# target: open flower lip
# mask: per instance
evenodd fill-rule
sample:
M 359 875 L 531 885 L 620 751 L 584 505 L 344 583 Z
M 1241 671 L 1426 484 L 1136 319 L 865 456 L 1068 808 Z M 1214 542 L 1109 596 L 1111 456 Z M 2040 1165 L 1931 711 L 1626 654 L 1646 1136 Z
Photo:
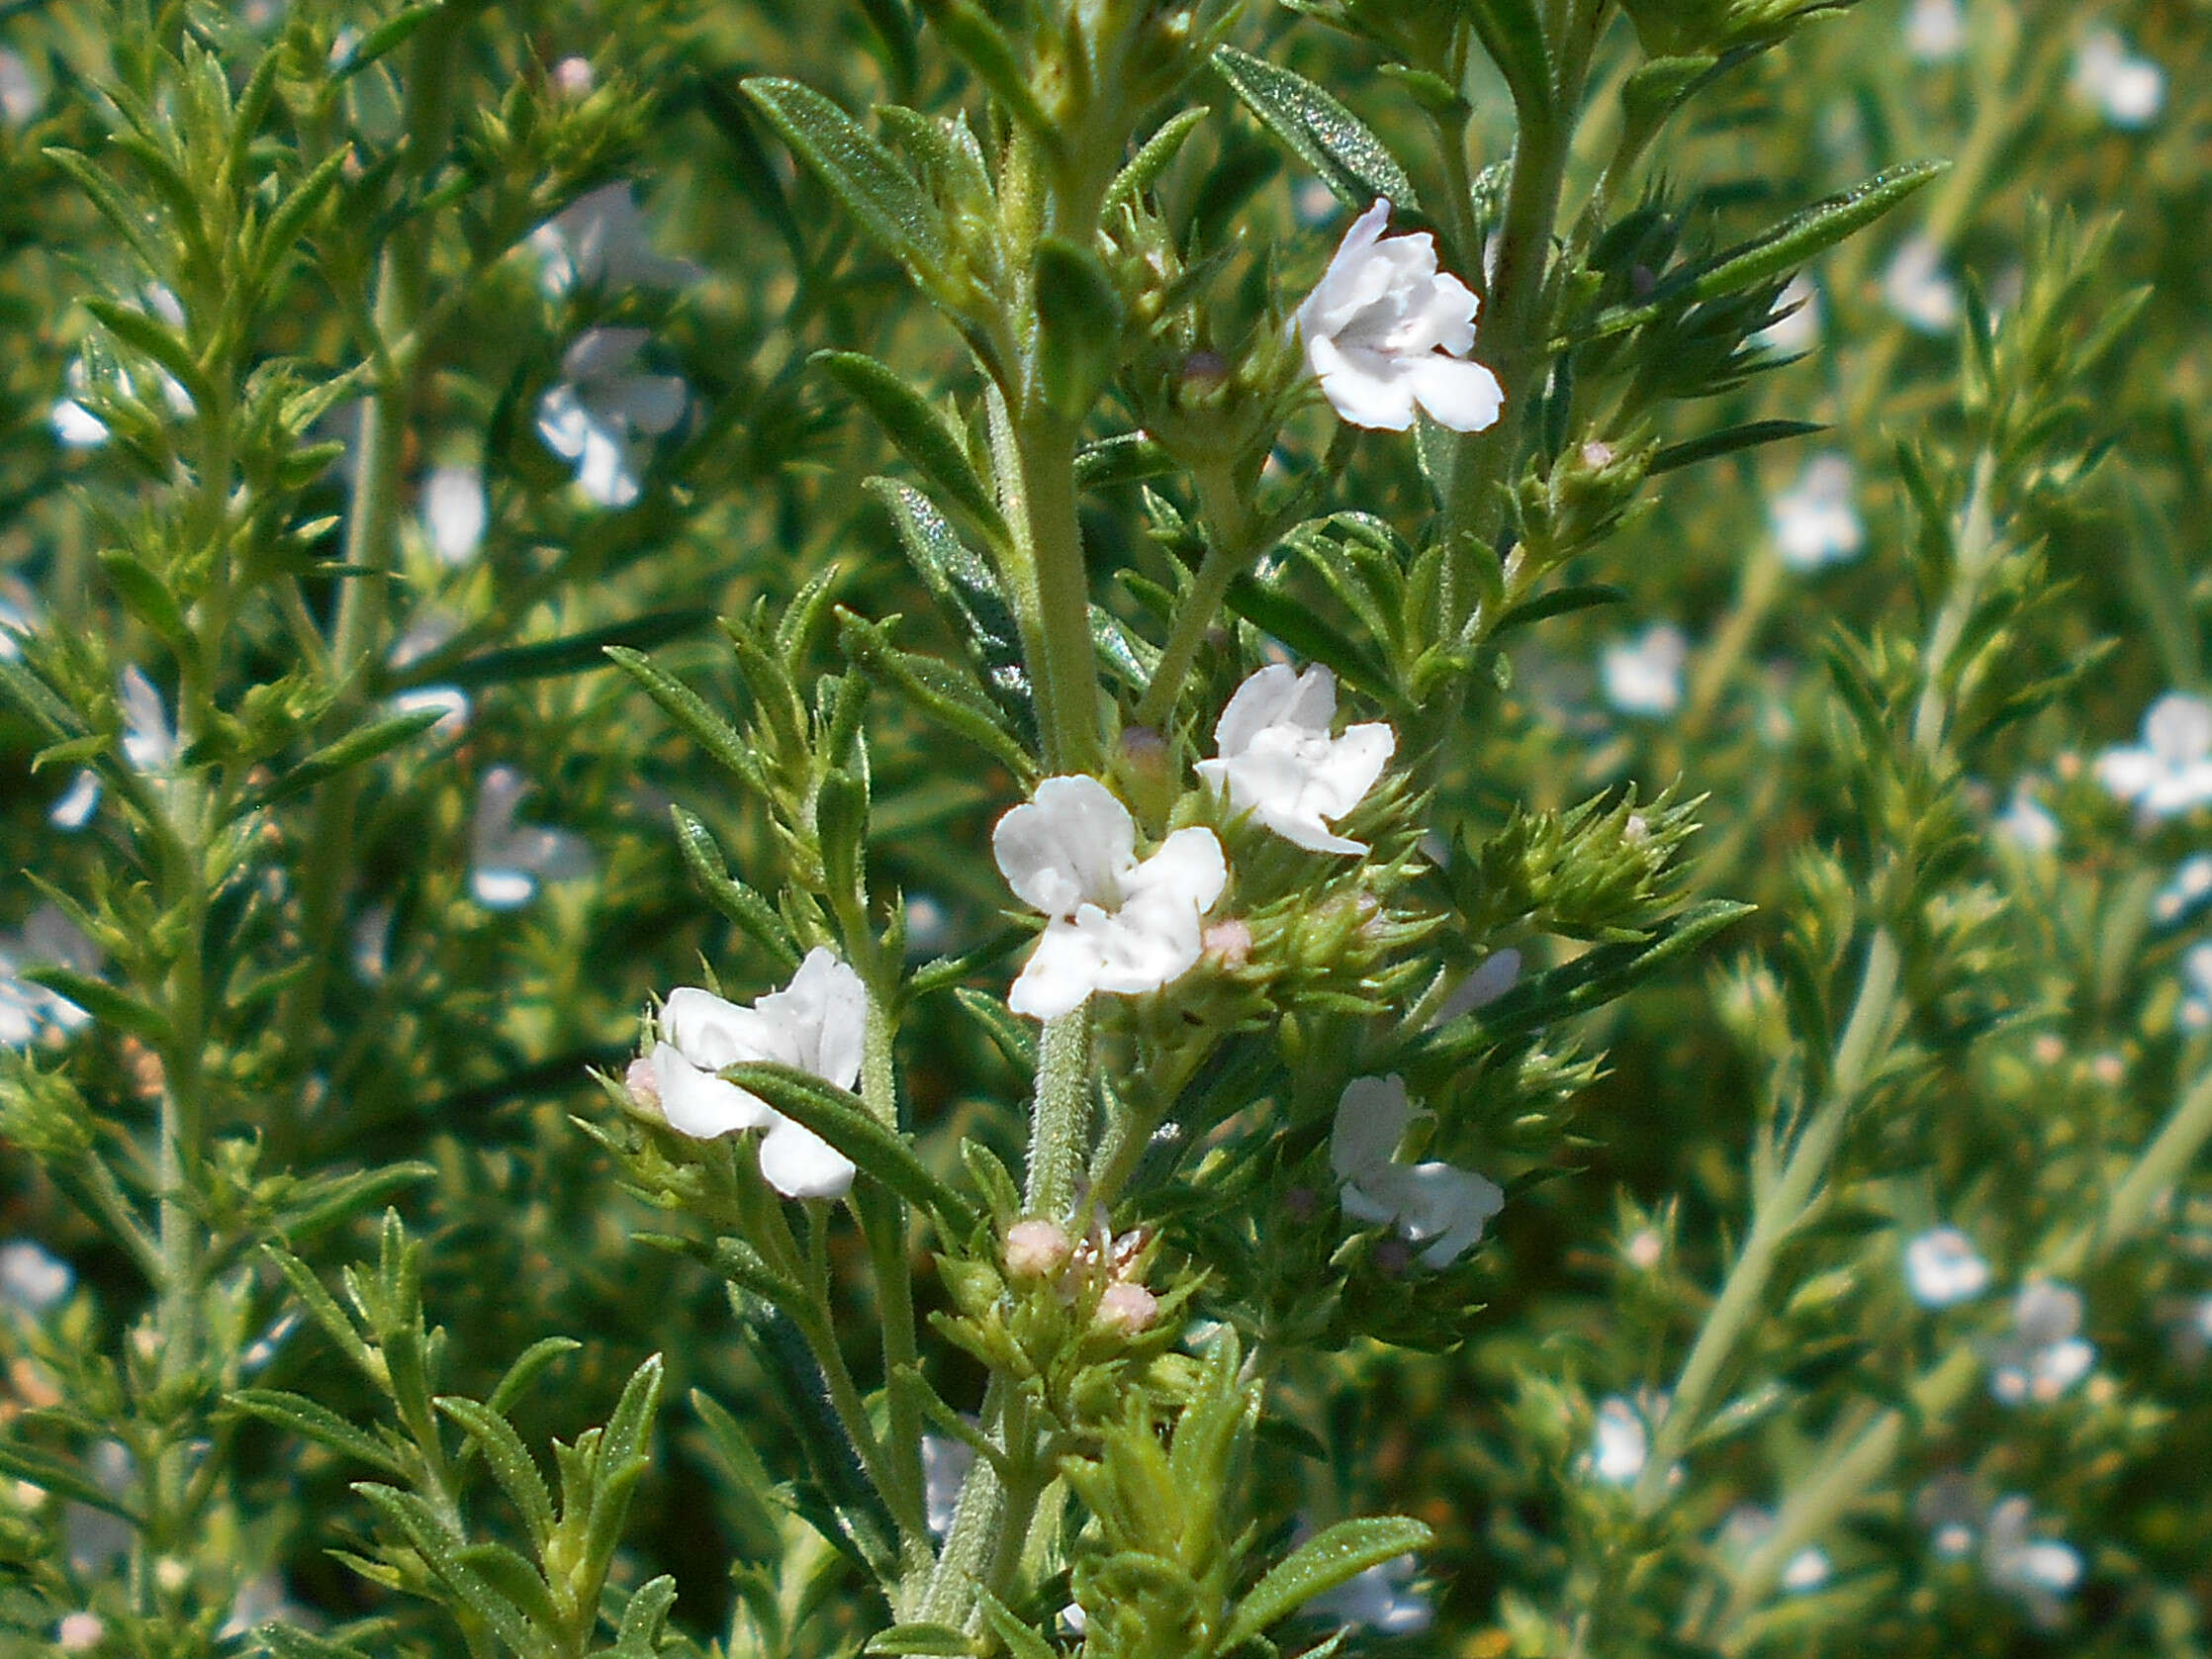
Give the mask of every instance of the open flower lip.
M 1313 665 L 1301 672 L 1278 663 L 1261 668 L 1246 679 L 1228 702 L 1215 728 L 1217 757 L 1197 764 L 1196 774 L 1235 811 L 1245 813 L 1279 836 L 1308 851 L 1358 856 L 1368 852 L 1367 845 L 1333 832 L 1329 823 L 1354 810 L 1376 783 L 1395 752 L 1396 734 L 1386 722 L 1355 723 L 1334 737 L 1331 730 L 1336 714 L 1336 678 L 1327 666 Z
M 1478 298 L 1458 277 L 1439 271 L 1434 239 L 1429 232 L 1385 235 L 1393 205 L 1381 197 L 1351 225 L 1319 284 L 1294 315 L 1309 366 L 1337 415 L 1349 424 L 1374 429 L 1405 430 L 1414 424 L 1417 409 L 1452 431 L 1475 432 L 1496 424 L 1505 394 L 1494 372 L 1468 356 L 1475 346 Z

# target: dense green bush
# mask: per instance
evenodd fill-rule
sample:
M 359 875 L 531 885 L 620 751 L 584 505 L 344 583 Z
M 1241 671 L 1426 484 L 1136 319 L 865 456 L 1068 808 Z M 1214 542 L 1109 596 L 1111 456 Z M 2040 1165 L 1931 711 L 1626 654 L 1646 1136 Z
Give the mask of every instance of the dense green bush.
M 2076 7 L 2041 0 L 8 0 L 0 6 L 0 1653 L 367 1655 L 1209 1655 L 2203 1654 L 2212 1642 L 2212 687 L 2205 680 L 2212 14 L 2200 0 Z

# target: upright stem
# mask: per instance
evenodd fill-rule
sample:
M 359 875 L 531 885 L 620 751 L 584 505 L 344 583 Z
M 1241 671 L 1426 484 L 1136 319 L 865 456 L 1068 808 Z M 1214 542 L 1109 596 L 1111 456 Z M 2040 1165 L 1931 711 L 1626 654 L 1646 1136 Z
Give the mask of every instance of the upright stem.
M 1794 1148 L 1772 1191 L 1759 1207 L 1750 1234 L 1691 1350 L 1632 1495 L 1638 1514 L 1653 1514 L 1668 1491 L 1669 1473 L 1702 1423 L 1736 1342 L 1757 1317 L 1779 1248 L 1810 1206 L 1888 1036 L 1895 1006 L 1899 966 L 1898 950 L 1887 930 L 1876 930 L 1869 944 L 1860 988 L 1836 1053 L 1828 1093 Z
M 1045 762 L 1050 772 L 1097 774 L 1102 764 L 1096 656 L 1090 627 L 1088 580 L 1081 547 L 1073 467 L 1077 439 L 1073 422 L 1034 407 L 1019 417 L 1016 435 L 1037 590 L 1040 660 L 1030 663 L 1033 675 L 1049 689 Z
M 1951 704 L 1951 664 L 1981 599 L 1982 581 L 1997 551 L 1991 497 L 1995 460 L 1985 448 L 1977 460 L 1956 542 L 1955 564 L 1945 600 L 1934 623 L 1925 652 L 1921 689 L 1915 711 L 1912 734 L 1914 744 L 1927 758 L 1934 759 L 1943 747 Z
M 417 217 L 396 229 L 380 256 L 369 354 L 377 366 L 375 388 L 366 401 L 341 559 L 351 574 L 341 586 L 329 655 L 339 691 L 330 716 L 332 736 L 361 713 L 364 678 L 385 648 L 389 576 L 395 565 L 404 489 L 407 440 L 425 358 L 416 324 L 425 307 L 430 228 Z M 309 1040 L 323 1004 L 342 919 L 362 775 L 354 769 L 323 785 L 317 795 L 303 881 L 302 959 L 308 966 L 286 1000 L 276 1027 L 304 1045 Z M 422 25 L 412 47 L 405 110 L 407 138 L 406 178 L 424 180 L 443 154 L 452 117 L 458 23 L 442 13 Z
M 1087 1006 L 1046 1023 L 1041 1039 L 1024 1205 L 1033 1214 L 1056 1220 L 1067 1217 L 1074 1207 L 1078 1179 L 1087 1151 L 1092 1113 L 1089 1082 L 1090 1030 Z
M 1258 527 L 1226 464 L 1195 469 L 1193 476 L 1208 536 L 1206 552 L 1134 718 L 1137 725 L 1160 730 L 1172 716 L 1191 668 L 1208 633 L 1217 622 L 1230 585 L 1259 556 Z

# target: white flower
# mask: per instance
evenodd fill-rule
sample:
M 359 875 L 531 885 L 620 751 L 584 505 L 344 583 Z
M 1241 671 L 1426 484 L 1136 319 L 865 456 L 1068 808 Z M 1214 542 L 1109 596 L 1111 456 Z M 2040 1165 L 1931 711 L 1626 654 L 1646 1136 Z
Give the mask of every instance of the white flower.
M 1366 845 L 1332 833 L 1326 821 L 1351 812 L 1374 784 L 1395 750 L 1395 731 L 1385 722 L 1350 725 L 1339 737 L 1329 734 L 1336 710 L 1336 681 L 1332 670 L 1317 664 L 1300 673 L 1280 664 L 1262 668 L 1247 678 L 1228 702 L 1215 728 L 1218 759 L 1197 763 L 1196 772 L 1238 812 L 1247 812 L 1273 832 L 1309 851 L 1357 855 L 1367 852 Z
M 1627 1399 L 1613 1395 L 1601 1402 L 1597 1410 L 1590 1464 L 1593 1476 L 1603 1484 L 1624 1488 L 1634 1484 L 1641 1475 L 1649 1453 L 1649 1434 L 1643 1417 Z
M 631 372 L 631 367 L 650 335 L 641 327 L 590 328 L 571 343 L 563 358 L 563 380 L 540 400 L 536 424 L 549 449 L 578 465 L 578 480 L 587 497 L 598 505 L 617 507 L 629 506 L 639 496 L 643 439 L 670 431 L 681 417 L 687 402 L 686 384 L 678 377 Z
M 1990 1387 L 1993 1397 L 2002 1404 L 2050 1403 L 2068 1392 L 2093 1367 L 2096 1347 L 2078 1336 L 2084 1307 L 2077 1291 L 2057 1282 L 2038 1280 L 2023 1287 L 2014 1301 L 2013 1332 L 1993 1345 L 1990 1356 Z
M 1992 828 L 1998 836 L 2024 854 L 2046 856 L 2057 851 L 2062 838 L 2061 826 L 2055 816 L 2036 798 L 2032 785 L 2024 779 L 2015 783 L 2005 810 L 1993 819 Z
M 106 1627 L 99 1615 L 89 1611 L 76 1611 L 66 1614 L 59 1620 L 55 1633 L 55 1643 L 59 1651 L 66 1653 L 91 1652 L 105 1640 Z
M 1889 310 L 1914 330 L 1929 334 L 1946 334 L 1956 327 L 1963 306 L 1958 285 L 1942 268 L 1942 250 L 1932 238 L 1917 232 L 1899 242 L 1882 278 L 1883 297 Z
M 1331 1624 L 1365 1629 L 1382 1636 L 1415 1635 L 1430 1627 L 1434 1612 L 1429 1597 L 1411 1586 L 1419 1568 L 1416 1558 L 1408 1553 L 1368 1568 L 1306 1604 L 1305 1613 Z
M 741 1062 L 774 1062 L 792 1066 L 847 1090 L 857 1081 L 862 1061 L 868 1006 L 866 989 L 857 972 L 828 950 L 817 946 L 805 959 L 786 988 L 761 997 L 751 1008 L 739 1007 L 706 990 L 688 986 L 671 992 L 658 1017 L 659 1039 L 648 1056 L 662 1110 L 672 1129 L 701 1141 L 757 1128 L 768 1131 L 760 1150 L 760 1171 L 774 1188 L 790 1198 L 839 1198 L 849 1191 L 856 1171 L 851 1161 L 810 1131 L 715 1073 Z
M 925 1493 L 925 1522 L 932 1535 L 943 1538 L 952 1526 L 959 1495 L 974 1462 L 974 1449 L 964 1440 L 925 1432 L 920 1447 Z
M 2155 701 L 2142 721 L 2142 745 L 2109 748 L 2094 762 L 2094 776 L 2112 795 L 2124 802 L 2133 803 L 2147 820 L 2179 816 L 2212 801 L 2212 703 L 2191 694 L 2171 692 Z
M 1978 1297 L 1987 1286 L 1991 1272 L 1965 1233 L 1950 1227 L 1940 1227 L 1913 1238 L 1904 1248 L 1904 1268 L 1907 1285 L 1913 1298 L 1923 1306 L 1936 1310 Z
M 467 563 L 476 553 L 489 521 L 489 505 L 481 473 L 473 466 L 441 465 L 431 470 L 422 488 L 421 513 L 428 542 L 439 560 L 449 566 Z
M 1915 1498 L 1915 1518 L 1930 1531 L 1932 1547 L 1941 1558 L 1961 1559 L 1972 1551 L 1981 1515 L 1980 1506 L 1969 1480 L 1957 1471 L 1946 1471 L 1923 1486 Z
M 2064 1541 L 2031 1535 L 2033 1517 L 2029 1499 L 2013 1494 L 2000 1500 L 1988 1514 L 1982 1553 L 1982 1569 L 1992 1587 L 2023 1602 L 2035 1622 L 2047 1628 L 2057 1624 L 2063 1616 L 2062 1599 L 2077 1588 L 2084 1568 L 2079 1554 Z
M 87 1025 L 92 1017 L 81 1007 L 22 974 L 37 967 L 57 967 L 88 974 L 99 968 L 99 951 L 54 904 L 41 902 L 16 932 L 0 931 L 0 1047 L 22 1048 L 45 1035 L 65 1036 Z
M 624 289 L 632 287 L 680 288 L 698 277 L 700 268 L 687 260 L 663 257 L 652 250 L 631 182 L 616 180 L 587 193 L 530 233 L 529 245 L 541 258 L 541 285 L 548 295 L 557 297 L 575 289 Z M 589 63 L 584 66 L 588 87 Z
M 48 809 L 48 822 L 55 828 L 70 832 L 82 829 L 91 819 L 102 797 L 103 785 L 97 774 L 87 769 L 76 772 L 69 785 Z
M 1450 994 L 1429 1022 L 1429 1029 L 1434 1029 L 1495 1002 L 1512 990 L 1518 982 L 1522 966 L 1522 955 L 1518 949 L 1508 948 L 1490 953 Z
M 1437 1161 L 1407 1164 L 1396 1161 L 1397 1148 L 1416 1116 L 1401 1077 L 1355 1078 L 1340 1095 L 1332 1134 L 1331 1165 L 1341 1186 L 1340 1202 L 1345 1215 L 1367 1225 L 1392 1225 L 1409 1244 L 1428 1245 L 1419 1259 L 1429 1268 L 1445 1268 L 1480 1241 L 1487 1222 L 1504 1207 L 1504 1190 L 1480 1174 Z
M 1046 1020 L 1070 1012 L 1095 992 L 1129 995 L 1159 989 L 1195 965 L 1202 951 L 1201 917 L 1221 895 L 1228 877 L 1225 858 L 1214 832 L 1197 826 L 1176 831 L 1141 864 L 1135 856 L 1135 823 L 1127 808 L 1093 778 L 1072 775 L 1042 781 L 1031 802 L 1008 810 L 993 829 L 993 851 L 999 868 L 1015 894 L 1051 920 L 1012 988 L 1008 1005 L 1017 1013 Z
M 472 825 L 471 890 L 479 903 L 492 910 L 519 908 L 533 897 L 540 882 L 576 880 L 589 876 L 595 867 L 589 844 L 573 832 L 517 822 L 516 809 L 529 784 L 514 767 L 497 766 L 483 774 Z
M 1666 621 L 1651 625 L 1633 639 L 1611 643 L 1602 652 L 1600 668 L 1605 694 L 1613 708 L 1627 715 L 1660 718 L 1676 713 L 1682 703 L 1689 640 L 1681 628 Z
M 1413 424 L 1417 405 L 1440 424 L 1457 431 L 1479 431 L 1496 423 L 1504 392 L 1490 369 L 1466 359 L 1474 344 L 1477 298 L 1457 277 L 1438 271 L 1434 240 L 1428 232 L 1385 237 L 1392 205 L 1380 199 L 1351 226 L 1320 283 L 1294 316 L 1310 366 L 1337 414 L 1351 425 L 1402 431 Z
M 19 131 L 36 117 L 43 101 L 40 89 L 24 59 L 11 49 L 0 47 L 0 123 Z
M 124 669 L 120 679 L 121 739 L 125 758 L 134 770 L 156 780 L 174 772 L 180 749 L 158 690 L 144 673 L 135 665 Z
M 1821 311 L 1818 289 L 1802 271 L 1793 275 L 1776 302 L 1778 309 L 1786 313 L 1752 336 L 1761 344 L 1778 352 L 1794 355 L 1808 351 L 1819 343 L 1821 331 Z
M 1865 529 L 1853 504 L 1855 476 L 1847 457 L 1837 452 L 1824 452 L 1809 459 L 1796 486 L 1775 496 L 1770 504 L 1770 522 L 1780 557 L 1789 569 L 1804 574 L 1857 557 L 1865 543 Z
M 472 704 L 466 693 L 454 686 L 432 686 L 414 689 L 396 693 L 387 700 L 387 711 L 394 716 L 419 712 L 437 711 L 439 718 L 423 735 L 444 740 L 456 739 L 466 731 L 472 714 Z
M 2172 876 L 2154 897 L 2150 908 L 2153 921 L 2163 927 L 2169 927 L 2187 918 L 2212 896 L 2212 854 L 2197 854 L 2183 861 L 2175 870 Z
M 2120 35 L 2108 28 L 2095 28 L 2084 34 L 2075 49 L 2069 90 L 2077 101 L 2099 111 L 2107 123 L 2117 129 L 2132 131 L 2148 127 L 2164 108 L 2165 78 L 2163 69 L 2152 59 L 2130 52 Z
M 67 1296 L 75 1279 L 71 1268 L 32 1240 L 18 1239 L 0 1246 L 0 1298 L 34 1315 L 46 1312 Z
M 1953 60 L 1964 52 L 1967 41 L 1966 21 L 1960 0 L 1914 0 L 1907 16 L 1904 41 L 1907 53 L 1916 61 L 1930 64 Z

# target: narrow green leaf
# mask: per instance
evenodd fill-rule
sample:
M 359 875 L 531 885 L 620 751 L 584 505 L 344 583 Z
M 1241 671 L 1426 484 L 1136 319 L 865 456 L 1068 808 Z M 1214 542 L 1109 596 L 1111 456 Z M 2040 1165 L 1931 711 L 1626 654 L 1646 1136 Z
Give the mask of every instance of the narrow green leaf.
M 607 646 L 619 646 L 642 651 L 702 631 L 713 623 L 713 613 L 705 608 L 691 607 L 649 613 L 593 630 L 538 643 L 488 652 L 441 668 L 431 663 L 394 676 L 387 684 L 395 691 L 431 683 L 468 689 L 563 676 L 605 666 Z
M 751 1244 L 728 1236 L 710 1240 L 640 1232 L 632 1238 L 645 1246 L 691 1257 L 731 1284 L 779 1308 L 805 1306 L 805 1292 L 801 1286 L 774 1270 Z
M 280 1271 L 303 1306 L 359 1370 L 371 1376 L 378 1375 L 374 1358 L 350 1320 L 321 1283 L 311 1267 L 290 1251 L 271 1245 L 264 1245 L 260 1254 Z
M 1110 209 L 1123 202 L 1133 202 L 1151 190 L 1180 150 L 1187 138 L 1212 114 L 1208 106 L 1200 105 L 1183 110 L 1169 119 L 1147 140 L 1109 186 L 1103 204 Z
M 166 324 L 140 311 L 95 295 L 82 301 L 86 311 L 114 335 L 152 360 L 171 375 L 202 410 L 209 406 L 213 389 L 183 340 Z
M 554 1503 L 541 1473 L 516 1431 L 504 1415 L 477 1401 L 461 1397 L 440 1396 L 431 1403 L 465 1431 L 521 1519 L 535 1546 L 542 1552 L 555 1524 Z
M 657 667 L 641 653 L 625 646 L 603 647 L 605 655 L 628 674 L 670 717 L 739 780 L 763 794 L 771 792 L 755 749 L 689 688 Z
M 111 226 L 126 239 L 147 269 L 157 271 L 167 267 L 167 251 L 155 240 L 153 221 L 135 204 L 128 201 L 104 172 L 81 153 L 59 146 L 48 146 L 42 153 L 73 179 Z
M 1584 584 L 1557 588 L 1516 605 L 1499 617 L 1489 636 L 1494 640 L 1540 620 L 1594 607 L 1626 602 L 1628 596 L 1623 590 L 1608 584 Z
M 1332 94 L 1296 73 L 1224 45 L 1213 53 L 1213 64 L 1247 108 L 1275 138 L 1316 172 L 1344 206 L 1364 211 L 1376 197 L 1387 198 L 1395 207 L 1418 212 L 1420 205 L 1413 184 L 1379 138 Z
M 453 1535 L 426 1503 L 415 1495 L 374 1482 L 355 1483 L 353 1490 L 370 1503 L 420 1556 L 431 1571 L 512 1650 L 526 1659 L 552 1659 L 550 1638 L 534 1629 L 525 1613 L 469 1561 L 465 1541 Z
M 953 632 L 965 641 L 985 688 L 1008 716 L 1017 738 L 1029 752 L 1038 748 L 1035 708 L 1016 619 L 1009 599 L 990 566 L 967 545 L 928 497 L 907 486 L 877 477 L 866 485 L 890 512 L 904 552 L 935 599 Z
M 1797 437 L 1815 434 L 1828 429 L 1824 423 L 1787 419 L 1771 419 L 1746 422 L 1659 449 L 1648 465 L 1647 474 L 1655 475 L 1697 464 L 1715 457 Z
M 1025 1622 L 1017 1617 L 989 1591 L 978 1589 L 978 1595 L 986 1622 L 1013 1659 L 1060 1659 L 1058 1651 Z
M 768 899 L 729 874 L 719 848 L 706 824 L 678 804 L 671 809 L 680 851 L 701 889 L 722 913 L 760 946 L 783 974 L 794 970 L 801 955 L 786 925 Z
M 1429 1526 L 1407 1517 L 1356 1519 L 1337 1522 L 1308 1540 L 1261 1579 L 1243 1600 L 1220 1646 L 1227 1652 L 1253 1638 L 1315 1597 L 1336 1588 L 1368 1569 L 1427 1546 L 1433 1539 Z
M 537 1630 L 550 1633 L 561 1629 L 564 1622 L 549 1589 L 536 1568 L 515 1551 L 495 1541 L 466 1544 L 456 1551 L 454 1557 L 519 1611 Z M 545 1651 L 553 1651 L 548 1640 Z
M 359 38 L 352 47 L 332 64 L 332 78 L 341 81 L 355 75 L 402 45 L 418 29 L 444 8 L 441 3 L 422 3 L 405 6 Z
M 744 80 L 742 89 L 795 153 L 884 249 L 919 271 L 932 269 L 942 257 L 945 238 L 934 208 L 898 160 L 831 100 L 801 84 L 777 77 L 761 76 Z
M 901 1659 L 905 1656 L 928 1656 L 932 1659 L 964 1659 L 977 1651 L 969 1637 L 958 1627 L 935 1623 L 921 1622 L 896 1624 L 871 1638 L 863 1647 L 862 1653 L 883 1659 Z
M 926 485 L 940 498 L 962 508 L 998 541 L 1008 540 L 1008 531 L 992 494 L 969 460 L 965 445 L 941 415 L 899 375 L 878 361 L 860 353 L 824 350 L 811 359 L 876 417 L 904 458 L 921 474 Z
M 406 1187 L 436 1175 L 436 1166 L 417 1160 L 311 1180 L 290 1194 L 269 1219 L 269 1233 L 289 1243 L 305 1241 L 390 1200 Z
M 137 1526 L 142 1520 L 125 1499 L 110 1492 L 77 1467 L 30 1447 L 12 1429 L 8 1437 L 0 1437 L 0 1474 L 29 1482 L 45 1490 L 111 1514 Z
M 309 1633 L 294 1626 L 266 1623 L 255 1627 L 252 1633 L 275 1659 L 371 1659 L 371 1655 L 357 1646 Z
M 238 1411 L 336 1451 L 400 1480 L 410 1479 L 410 1471 L 389 1445 L 312 1399 L 286 1391 L 247 1389 L 229 1394 L 227 1402 Z
M 574 1338 L 556 1336 L 544 1337 L 533 1343 L 514 1360 L 485 1403 L 493 1412 L 506 1413 L 517 1402 L 545 1368 L 567 1354 L 581 1349 L 583 1344 Z
M 677 1585 L 673 1576 L 663 1575 L 640 1586 L 625 1604 L 613 1645 L 606 1653 L 606 1659 L 659 1659 L 663 1627 L 677 1600 Z
M 182 648 L 191 638 L 189 626 L 175 598 L 153 573 L 130 553 L 119 549 L 105 549 L 98 554 L 99 562 L 110 584 L 127 608 L 172 648 Z
M 1131 432 L 1089 444 L 1077 455 L 1074 467 L 1077 484 L 1084 488 L 1111 488 L 1174 475 L 1181 471 L 1173 459 L 1158 443 L 1144 432 Z
M 282 203 L 263 228 L 249 258 L 256 284 L 266 285 L 298 250 L 309 226 L 338 185 L 354 153 L 349 145 L 344 145 L 313 169 Z
M 1025 76 L 1020 54 L 1004 32 L 973 0 L 920 0 L 921 7 L 938 36 L 966 62 L 1015 123 L 1045 141 L 1049 151 L 1060 147 L 1060 131 L 1040 105 Z
M 253 798 L 253 805 L 266 806 L 294 796 L 329 779 L 363 765 L 418 737 L 444 717 L 437 709 L 420 709 L 383 719 L 346 735 L 316 753 L 263 787 Z
M 952 1236 L 965 1236 L 976 1219 L 968 1205 L 920 1161 L 905 1137 L 881 1124 L 858 1096 L 794 1067 L 771 1063 L 746 1063 L 723 1068 L 720 1074 L 822 1138 L 855 1164 L 915 1205 L 936 1213 Z
M 101 1023 L 129 1033 L 158 1047 L 169 1041 L 168 1021 L 153 1007 L 96 977 L 50 964 L 22 970 L 21 977 L 57 993 L 79 1006 Z
M 1006 767 L 1026 791 L 1038 774 L 1036 762 L 1005 726 L 1002 712 L 980 685 L 942 659 L 899 651 L 891 645 L 884 629 L 840 608 L 840 644 L 851 661 L 865 671 L 885 681 L 932 720 L 980 749 Z
M 1498 67 L 1526 126 L 1529 119 L 1547 116 L 1555 100 L 1555 78 L 1547 36 L 1533 0 L 1463 0 L 1462 7 L 1484 47 Z
M 82 725 L 75 712 L 20 661 L 0 655 L 0 699 L 13 705 L 49 740 L 72 741 L 84 737 Z
M 1230 608 L 1303 658 L 1328 664 L 1342 682 L 1394 707 L 1399 703 L 1390 673 L 1375 662 L 1370 653 L 1319 617 L 1312 608 L 1288 595 L 1247 576 L 1233 582 L 1226 599 Z
M 1047 403 L 1065 419 L 1080 422 L 1112 378 L 1119 360 L 1123 312 L 1119 291 L 1097 255 L 1065 238 L 1047 236 L 1037 248 L 1036 299 L 1039 328 L 1036 349 L 1037 374 Z

